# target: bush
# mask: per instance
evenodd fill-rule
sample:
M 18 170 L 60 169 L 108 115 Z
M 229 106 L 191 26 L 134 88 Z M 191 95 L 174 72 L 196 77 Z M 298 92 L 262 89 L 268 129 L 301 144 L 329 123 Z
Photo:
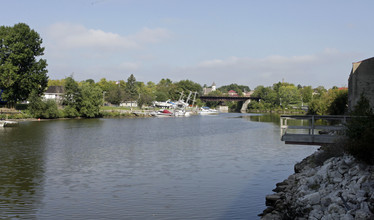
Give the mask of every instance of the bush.
M 53 100 L 51 100 L 43 101 L 39 95 L 35 92 L 33 91 L 30 96 L 29 99 L 30 103 L 28 107 L 28 109 L 31 115 L 36 118 L 43 118 L 47 119 L 54 118 L 58 118 L 60 115 L 58 109 L 57 103 Z
M 369 164 L 374 164 L 374 115 L 368 100 L 362 95 L 354 110 L 351 115 L 353 116 L 351 120 L 346 124 L 346 135 L 348 139 L 346 146 L 346 151 L 352 155 L 357 159 L 361 161 L 365 162 Z

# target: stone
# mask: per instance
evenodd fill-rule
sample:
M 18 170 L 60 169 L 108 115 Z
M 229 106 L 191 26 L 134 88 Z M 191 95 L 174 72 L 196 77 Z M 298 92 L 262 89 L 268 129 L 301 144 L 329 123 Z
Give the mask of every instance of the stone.
M 335 203 L 333 203 L 329 205 L 327 211 L 329 212 L 327 213 L 334 214 L 332 213 L 342 214 L 346 214 L 346 212 L 344 208 Z
M 309 194 L 304 196 L 302 200 L 307 204 L 314 205 L 319 204 L 320 202 L 320 193 L 318 192 L 314 192 L 316 193 Z
M 359 165 L 357 165 L 355 166 L 350 169 L 349 168 L 348 174 L 351 176 L 355 176 L 360 170 Z
M 323 215 L 323 212 L 320 210 L 313 209 L 309 214 L 309 219 L 321 219 Z
M 281 197 L 281 195 L 277 194 L 273 194 L 271 195 L 267 195 L 266 198 L 266 206 L 274 206 L 277 200 L 278 201 Z
M 374 217 L 372 216 L 371 215 L 371 214 L 367 212 L 360 209 L 361 210 L 357 210 L 355 214 L 355 220 L 363 220 L 371 218 L 369 217 Z
M 338 167 L 338 172 L 343 175 L 344 174 L 348 172 L 349 170 L 349 166 L 345 164 L 342 164 L 342 165 Z
M 341 215 L 341 220 L 354 220 L 354 217 L 353 216 L 349 214 L 344 214 L 346 215 Z

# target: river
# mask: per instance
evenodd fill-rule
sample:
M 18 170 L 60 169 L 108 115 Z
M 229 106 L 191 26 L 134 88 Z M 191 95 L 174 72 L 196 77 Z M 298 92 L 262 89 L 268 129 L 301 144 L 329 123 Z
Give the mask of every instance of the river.
M 265 209 L 265 196 L 271 193 L 276 184 L 292 174 L 294 164 L 315 151 L 317 146 L 286 145 L 280 141 L 279 117 L 229 113 L 216 116 L 193 116 L 185 118 L 90 119 L 54 120 L 49 121 L 23 122 L 16 128 L 0 128 L 0 218 L 27 219 L 259 219 L 257 215 Z

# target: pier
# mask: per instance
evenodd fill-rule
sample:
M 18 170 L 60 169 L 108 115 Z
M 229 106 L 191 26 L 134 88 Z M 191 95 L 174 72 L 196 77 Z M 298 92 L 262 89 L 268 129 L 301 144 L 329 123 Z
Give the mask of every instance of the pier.
M 281 140 L 288 144 L 313 145 L 318 145 L 335 143 L 344 128 L 344 124 L 350 119 L 350 116 L 340 115 L 285 115 L 280 117 L 281 136 Z

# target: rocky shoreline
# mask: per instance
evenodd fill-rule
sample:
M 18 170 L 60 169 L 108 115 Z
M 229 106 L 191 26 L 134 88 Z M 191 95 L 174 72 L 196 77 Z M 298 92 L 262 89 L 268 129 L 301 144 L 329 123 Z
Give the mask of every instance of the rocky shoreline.
M 266 196 L 266 204 L 267 208 L 260 215 L 263 220 L 290 219 L 303 219 L 318 220 L 337 219 L 349 220 L 374 219 L 374 166 L 370 166 L 356 161 L 352 156 L 346 155 L 331 158 L 316 166 L 316 159 L 321 154 L 323 154 L 323 150 L 319 150 L 299 163 L 295 165 L 295 173 L 282 182 L 276 184 L 275 194 Z

